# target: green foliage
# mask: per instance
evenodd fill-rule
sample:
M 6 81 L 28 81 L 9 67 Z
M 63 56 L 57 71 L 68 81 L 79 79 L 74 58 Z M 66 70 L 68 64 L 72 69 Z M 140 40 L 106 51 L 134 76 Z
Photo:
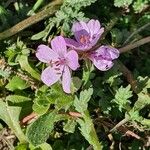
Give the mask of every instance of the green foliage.
M 74 133 L 75 131 L 76 124 L 77 124 L 75 120 L 68 120 L 63 129 L 65 131 L 70 133 Z
M 11 102 L 14 103 L 18 103 L 31 101 L 31 98 L 19 95 L 10 95 L 6 97 L 6 100 Z
M 109 85 L 114 88 L 118 86 L 122 83 L 121 79 L 119 77 L 123 74 L 118 70 L 118 66 L 116 64 L 112 69 L 107 71 L 104 76 L 103 81 L 105 83 L 111 84 Z
M 87 110 L 89 100 L 90 100 L 93 93 L 93 89 L 92 88 L 88 88 L 90 89 L 82 91 L 81 92 L 78 100 L 77 96 L 74 101 L 74 105 L 76 110 L 82 114 L 83 119 L 77 119 L 77 123 L 78 122 L 80 126 L 79 130 L 80 128 L 81 133 L 90 144 L 93 145 L 94 149 L 100 149 L 102 148 L 100 143 L 98 142 L 97 135 L 96 135 L 92 121 Z
M 91 88 L 90 87 L 87 91 L 86 89 L 83 91 L 81 91 L 79 99 L 76 95 L 74 102 L 74 105 L 76 110 L 81 113 L 85 113 L 83 112 L 86 111 L 88 106 L 88 101 L 90 100 L 93 93 L 93 89 Z
M 29 86 L 26 82 L 19 77 L 15 76 L 9 81 L 10 82 L 6 85 L 6 89 L 11 90 L 9 91 L 14 91 L 18 89 L 18 90 L 22 90 L 28 88 Z
M 133 10 L 134 8 L 135 13 L 140 13 L 141 12 L 147 7 L 149 0 L 134 0 L 136 1 L 130 0 L 115 0 L 114 3 L 115 6 L 118 7 L 125 7 L 123 8 L 127 7 L 132 4 Z
M 138 94 L 138 98 L 134 105 L 134 109 L 136 110 L 140 110 L 145 107 L 145 106 L 150 104 L 150 96 L 149 95 L 145 93 L 145 94 L 141 92 L 141 93 Z
M 23 42 L 18 39 L 17 42 L 8 47 L 6 53 L 5 51 L 5 55 L 8 59 L 8 64 L 14 66 L 12 65 L 17 65 L 20 57 L 20 55 L 24 54 L 22 55 L 27 55 L 31 52 L 30 51 Z
M 47 112 L 51 104 L 55 105 L 56 109 L 62 109 L 66 110 L 72 105 L 74 96 L 70 95 L 67 94 L 62 91 L 62 86 L 61 88 L 60 84 L 57 84 L 53 85 L 49 90 L 48 87 L 44 86 L 40 88 L 37 92 L 36 96 L 34 100 L 33 110 L 37 113 L 39 114 L 43 114 Z
M 21 142 L 25 142 L 27 141 L 25 136 L 19 124 L 19 116 L 21 109 L 21 107 L 7 106 L 9 105 L 1 100 L 0 103 L 0 119 L 2 119 L 13 131 L 19 140 Z
M 56 17 L 51 18 L 48 23 L 46 28 L 42 31 L 32 36 L 31 40 L 37 40 L 42 38 L 45 41 L 47 37 L 51 31 L 54 26 L 56 26 L 58 29 L 61 25 L 61 31 L 62 31 L 66 34 L 71 34 L 70 29 L 70 25 L 77 20 L 88 20 L 86 19 L 88 18 L 84 17 L 84 13 L 80 10 L 84 7 L 86 7 L 90 5 L 95 2 L 97 1 L 95 0 L 74 0 L 76 1 L 68 0 L 64 0 L 64 2 L 59 11 L 57 11 L 56 16 Z M 60 33 L 60 28 L 59 31 Z
M 24 55 L 21 55 L 18 61 L 19 61 L 19 63 L 21 67 L 21 69 L 25 70 L 27 72 L 33 77 L 38 80 L 40 80 L 40 76 L 38 72 L 31 67 L 28 61 L 28 57 Z
M 91 72 L 94 70 L 94 66 L 92 64 L 89 60 L 86 60 L 84 63 L 83 70 L 83 74 L 82 79 L 84 83 L 85 86 L 86 84 L 89 80 Z
M 118 7 L 125 7 L 130 5 L 133 1 L 134 0 L 115 0 L 114 3 L 115 6 Z
M 10 74 L 10 72 L 5 70 L 0 69 L 0 76 L 5 77 L 3 78 L 8 78 Z
M 72 93 L 73 93 L 77 92 L 80 88 L 82 84 L 82 83 L 81 79 L 77 77 L 73 77 L 72 80 Z
M 80 10 L 82 6 L 83 7 L 90 6 L 91 4 L 96 2 L 98 0 L 75 0 L 73 1 L 69 0 L 65 0 L 65 3 L 73 7 L 77 7 L 75 8 Z
M 117 91 L 115 95 L 115 99 L 112 101 L 115 102 L 118 106 L 120 111 L 122 111 L 122 109 L 124 109 L 129 110 L 130 106 L 128 105 L 131 103 L 129 99 L 130 98 L 132 97 L 132 91 L 130 91 L 131 86 L 129 85 L 125 88 L 124 88 L 121 86 Z
M 140 13 L 146 6 L 147 5 L 148 5 L 149 0 L 138 0 L 134 2 L 133 5 L 134 10 L 136 13 Z
M 55 111 L 48 113 L 41 116 L 34 122 L 28 127 L 27 131 L 26 135 L 27 133 L 27 137 L 31 144 L 33 144 L 35 146 L 42 144 L 47 140 L 51 131 L 53 130 L 54 126 L 55 119 L 56 115 L 56 111 Z

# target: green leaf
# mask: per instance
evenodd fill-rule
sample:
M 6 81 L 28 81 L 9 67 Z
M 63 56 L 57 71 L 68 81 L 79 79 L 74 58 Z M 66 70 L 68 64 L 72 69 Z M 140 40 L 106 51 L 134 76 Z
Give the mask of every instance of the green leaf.
M 38 114 L 42 115 L 45 114 L 48 110 L 50 106 L 51 105 L 40 105 L 36 102 L 35 101 L 32 107 L 33 111 L 37 113 Z
M 10 74 L 8 71 L 2 70 L 0 68 L 0 76 L 5 77 L 3 78 L 8 78 Z
M 129 6 L 132 2 L 134 0 L 115 0 L 114 3 L 115 6 L 118 7 L 125 7 Z
M 27 128 L 27 134 L 26 134 L 29 141 L 29 142 L 35 146 L 45 143 L 48 138 L 51 131 L 53 130 L 54 126 L 55 118 L 57 113 L 55 112 L 57 111 L 53 111 L 53 112 L 45 114 L 41 116 Z
M 133 121 L 136 121 L 141 122 L 143 118 L 139 115 L 139 111 L 132 109 L 127 113 L 125 114 L 126 118 L 128 118 Z
M 120 112 L 121 110 L 122 112 L 122 108 L 123 109 L 129 110 L 130 105 L 129 107 L 130 102 L 129 99 L 130 98 L 132 97 L 132 91 L 130 91 L 131 86 L 129 85 L 125 88 L 124 88 L 121 86 L 117 91 L 115 95 L 115 99 L 111 102 L 116 102 L 114 103 L 118 104 Z
M 63 130 L 70 133 L 74 133 L 76 125 L 77 124 L 75 120 L 71 120 L 69 119 L 67 123 L 65 125 L 63 129 L 65 129 Z
M 118 66 L 116 64 L 114 67 L 106 72 L 105 73 L 103 79 L 103 83 L 107 83 L 111 85 L 110 86 L 114 88 L 117 87 L 118 87 L 118 84 L 119 86 L 122 82 L 120 78 L 119 77 L 123 74 L 119 72 L 121 71 L 118 70 Z
M 144 93 L 148 93 L 148 89 L 150 88 L 150 78 L 146 76 L 147 77 L 142 78 L 144 77 L 139 76 L 137 79 L 137 85 L 138 89 L 137 87 L 138 92 L 137 90 L 138 93 L 143 92 Z
M 25 82 L 27 81 L 22 80 L 20 77 L 16 76 L 14 76 L 9 82 L 6 86 L 7 89 L 11 91 L 14 91 L 18 89 L 18 90 L 22 90 L 27 88 L 30 86 Z
M 32 68 L 31 67 L 28 61 L 28 57 L 24 55 L 21 55 L 18 61 L 19 61 L 19 63 L 21 67 L 21 69 L 25 70 L 26 71 L 33 77 L 38 80 L 40 80 L 40 76 L 39 73 Z
M 86 85 L 86 84 L 89 80 L 91 72 L 95 69 L 94 68 L 90 60 L 86 60 L 84 63 L 83 70 L 83 75 L 82 80 L 84 81 L 84 85 Z
M 138 99 L 135 103 L 133 108 L 136 110 L 140 110 L 146 106 L 146 105 L 150 105 L 150 97 L 147 92 L 147 94 L 145 94 L 141 92 L 141 93 L 138 94 Z
M 16 149 L 14 150 L 27 150 L 28 146 L 27 144 L 20 144 L 14 148 Z
M 145 7 L 146 9 L 146 5 L 148 5 L 148 1 L 150 0 L 136 0 L 133 4 L 134 11 L 137 13 L 140 13 Z
M 87 110 L 88 105 L 88 101 L 90 100 L 93 93 L 93 88 L 89 88 L 88 90 L 81 91 L 79 99 L 76 97 L 75 96 L 74 104 L 75 108 L 78 112 L 82 113 Z
M 19 103 L 29 101 L 31 101 L 31 98 L 19 95 L 10 95 L 6 97 L 6 98 L 7 101 L 11 101 L 13 103 Z
M 19 122 L 19 117 L 21 109 L 21 107 L 8 106 L 8 105 L 1 100 L 0 101 L 0 119 L 2 119 L 11 129 L 15 134 L 19 140 L 19 141 L 23 143 L 24 142 L 26 142 L 26 138 L 24 134 L 21 129 Z
M 117 28 L 113 28 L 111 31 L 112 39 L 113 43 L 116 44 L 121 44 L 123 40 L 123 35 L 121 31 Z
M 38 40 L 44 37 L 46 33 L 45 30 L 42 31 L 36 34 L 31 37 L 31 40 Z
M 72 91 L 73 93 L 77 92 L 80 88 L 82 84 L 82 83 L 81 79 L 77 77 L 73 77 L 72 82 L 73 86 L 72 84 Z
M 42 86 L 37 92 L 36 96 L 34 100 L 33 110 L 38 113 L 41 114 L 46 113 L 51 104 L 55 104 L 55 108 L 58 109 L 63 109 L 67 110 L 72 104 L 73 102 L 74 96 L 70 94 L 66 94 L 62 89 L 62 86 L 59 84 L 57 83 L 55 84 L 49 88 L 45 86 Z
M 29 146 L 30 150 L 52 150 L 52 146 L 51 148 L 50 144 L 46 143 L 44 143 L 40 145 L 35 147 L 36 146 L 34 146 L 30 144 Z
M 144 125 L 144 126 L 148 126 L 150 131 L 150 119 L 146 119 L 144 118 L 140 123 Z
M 40 145 L 41 150 L 52 150 L 52 146 L 51 148 L 50 144 L 46 143 L 44 143 Z M 35 148 L 35 150 L 36 150 L 36 149 Z M 37 148 L 37 150 L 38 150 L 38 149 Z
M 51 93 L 48 98 L 49 99 L 52 101 L 53 98 L 53 102 L 55 99 L 55 105 L 57 109 L 63 109 L 67 110 L 72 104 L 73 102 L 74 96 L 70 94 L 66 94 L 63 90 L 61 85 L 60 84 L 56 84 L 52 86 L 51 89 Z
M 78 118 L 77 121 L 79 123 L 80 127 L 79 130 L 80 128 L 81 133 L 85 138 L 93 147 L 94 150 L 101 150 L 102 148 L 102 146 L 98 139 L 93 123 L 91 119 L 88 111 L 87 110 L 83 113 L 82 117 L 83 115 L 83 119 Z
M 82 7 L 90 6 L 91 4 L 96 2 L 98 0 L 72 0 L 74 1 L 70 0 L 65 0 L 66 4 L 67 3 L 73 7 L 77 7 L 78 9 Z

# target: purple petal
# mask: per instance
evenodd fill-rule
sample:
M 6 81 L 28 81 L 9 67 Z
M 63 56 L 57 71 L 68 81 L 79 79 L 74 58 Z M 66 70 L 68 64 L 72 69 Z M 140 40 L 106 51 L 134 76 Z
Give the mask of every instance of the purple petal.
M 47 86 L 50 86 L 57 82 L 60 78 L 62 74 L 62 67 L 59 68 L 55 66 L 51 67 L 50 66 L 48 67 L 42 72 L 41 79 Z
M 66 43 L 63 37 L 62 36 L 58 36 L 54 38 L 51 42 L 51 46 L 54 51 L 57 52 L 58 55 L 62 57 L 66 54 L 67 50 Z
M 72 50 L 68 52 L 65 57 L 66 57 L 67 61 L 67 65 L 73 70 L 76 70 L 79 66 L 78 59 L 78 55 L 76 51 Z
M 79 43 L 72 39 L 66 38 L 65 37 L 66 45 L 73 49 L 80 51 L 85 51 L 90 49 L 91 47 L 92 49 L 92 44 L 91 43 L 86 45 L 81 45 L 83 44 Z
M 107 71 L 108 70 L 113 66 L 113 62 L 112 61 L 102 60 L 95 60 L 94 58 L 93 63 L 99 70 L 103 71 Z
M 39 45 L 37 49 L 36 56 L 41 62 L 49 63 L 51 60 L 54 60 L 58 58 L 58 57 L 57 53 L 52 50 L 52 49 L 45 45 Z
M 97 20 L 91 19 L 87 24 L 88 27 L 91 34 L 91 36 L 99 34 L 100 29 L 101 25 L 100 27 L 100 22 Z
M 85 30 L 82 30 L 74 32 L 75 39 L 76 39 L 78 43 L 85 45 L 89 43 L 90 41 L 90 34 Z
M 71 93 L 70 87 L 71 85 L 71 74 L 69 69 L 66 65 L 63 71 L 62 79 L 62 83 L 63 89 L 66 93 Z
M 100 28 L 98 35 L 101 36 L 103 34 L 104 30 L 103 26 L 102 28 Z
M 106 58 L 114 60 L 112 59 L 115 59 L 119 57 L 119 51 L 115 48 L 108 46 L 101 46 L 97 51 L 97 52 Z
M 100 38 L 101 34 L 99 34 L 94 37 L 93 39 L 93 36 L 91 42 L 92 48 L 95 44 L 96 46 L 96 44 Z
M 74 40 L 69 38 L 65 38 L 66 45 L 72 48 L 76 48 L 80 46 L 80 44 Z
M 82 21 L 78 22 L 75 22 L 72 27 L 72 32 L 74 32 L 74 33 L 82 30 L 86 30 L 89 34 L 89 30 L 86 23 Z
M 118 58 L 120 53 L 118 49 L 117 51 L 117 49 L 112 47 L 108 47 L 108 49 L 112 59 L 117 59 Z

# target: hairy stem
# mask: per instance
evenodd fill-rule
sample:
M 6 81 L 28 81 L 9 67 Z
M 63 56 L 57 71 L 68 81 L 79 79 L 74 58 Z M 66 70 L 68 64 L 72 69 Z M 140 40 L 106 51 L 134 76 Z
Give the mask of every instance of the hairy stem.
M 119 49 L 120 53 L 123 53 L 133 49 L 140 46 L 150 42 L 150 36 L 146 37 L 136 42 L 130 44 L 126 46 Z
M 131 39 L 140 32 L 144 30 L 145 29 L 150 26 L 150 23 L 148 23 L 138 29 L 129 36 L 126 40 L 123 45 L 124 45 L 128 44 Z
M 115 128 L 114 126 L 110 131 L 111 132 L 113 132 L 117 130 L 117 128 L 118 128 L 127 122 L 128 122 L 128 118 L 126 118 L 122 120 L 116 125 L 115 124 Z
M 28 18 L 20 22 L 14 26 L 0 33 L 0 40 L 3 40 L 16 34 L 30 26 L 48 17 L 53 15 L 59 8 L 63 1 L 64 0 L 57 0 L 50 3 L 50 4 L 46 6 L 46 8 L 39 12 L 35 15 Z
M 90 135 L 93 143 L 90 143 L 93 147 L 94 150 L 102 150 L 102 146 L 103 147 L 99 141 L 97 134 L 95 130 L 93 122 L 89 114 L 88 110 L 84 113 L 86 114 L 82 117 L 86 120 L 90 120 L 89 121 L 91 125 L 91 130 Z
M 132 90 L 136 93 L 137 93 L 137 82 L 134 78 L 133 74 L 132 73 L 122 62 L 118 60 L 117 62 L 116 62 L 118 66 L 120 71 L 122 72 L 124 77 L 125 77 L 127 81 L 131 86 Z

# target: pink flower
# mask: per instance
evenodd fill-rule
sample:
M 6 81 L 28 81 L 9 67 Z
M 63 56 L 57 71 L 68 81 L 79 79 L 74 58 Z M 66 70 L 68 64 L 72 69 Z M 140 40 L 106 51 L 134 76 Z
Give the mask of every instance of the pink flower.
M 96 51 L 89 52 L 87 56 L 99 70 L 104 71 L 109 70 L 113 65 L 113 60 L 118 58 L 119 56 L 119 51 L 116 49 L 112 47 L 108 46 L 103 46 L 99 47 Z
M 101 28 L 101 26 L 98 20 L 91 19 L 93 20 L 91 20 L 87 23 L 86 23 L 82 21 L 74 23 L 72 29 L 73 34 L 74 32 L 75 40 L 74 39 L 66 38 L 65 39 L 67 46 L 71 47 L 77 50 L 86 51 L 92 48 L 97 42 L 104 31 L 104 28 Z
M 119 51 L 116 49 L 112 47 L 108 46 L 102 46 L 98 48 L 94 51 L 91 51 L 91 48 L 96 45 L 97 42 L 104 31 L 104 28 L 101 28 L 101 26 L 98 20 L 93 20 L 93 19 L 86 23 L 82 21 L 74 23 L 72 29 L 73 34 L 74 32 L 75 40 L 73 39 L 65 38 L 66 43 L 69 47 L 73 48 L 79 52 L 82 52 L 84 57 L 85 57 L 89 58 L 98 69 L 102 71 L 105 71 L 109 69 L 113 66 L 113 60 L 118 58 L 119 56 Z
M 63 37 L 61 36 L 57 36 L 51 41 L 51 45 L 52 49 L 45 45 L 39 45 L 37 50 L 36 57 L 42 62 L 49 64 L 49 66 L 42 72 L 41 79 L 47 86 L 50 86 L 57 82 L 60 78 L 62 82 L 62 84 L 63 89 L 66 93 L 70 93 L 71 92 L 70 88 L 71 84 L 71 70 L 75 70 L 79 67 L 78 60 L 78 56 L 77 52 L 73 50 L 67 51 L 67 49 L 65 41 Z

